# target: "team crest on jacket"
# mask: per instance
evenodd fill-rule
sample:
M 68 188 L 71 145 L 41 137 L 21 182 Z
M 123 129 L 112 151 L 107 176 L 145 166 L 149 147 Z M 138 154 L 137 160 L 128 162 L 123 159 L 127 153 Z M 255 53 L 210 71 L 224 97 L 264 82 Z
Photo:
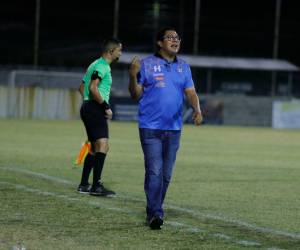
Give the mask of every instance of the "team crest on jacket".
M 161 72 L 161 65 L 154 65 L 153 68 L 154 72 Z

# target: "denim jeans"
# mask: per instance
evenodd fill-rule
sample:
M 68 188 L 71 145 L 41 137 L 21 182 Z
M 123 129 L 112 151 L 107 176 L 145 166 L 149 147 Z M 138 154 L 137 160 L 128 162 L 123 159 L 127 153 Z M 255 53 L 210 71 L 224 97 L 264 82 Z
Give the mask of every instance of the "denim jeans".
M 144 155 L 145 172 L 144 189 L 147 200 L 147 206 L 146 210 L 147 214 L 147 219 L 150 220 L 155 215 L 163 218 L 164 214 L 163 207 L 163 202 L 170 182 L 178 148 L 179 148 L 181 131 L 179 130 L 162 130 L 139 128 L 140 135 L 140 139 Z

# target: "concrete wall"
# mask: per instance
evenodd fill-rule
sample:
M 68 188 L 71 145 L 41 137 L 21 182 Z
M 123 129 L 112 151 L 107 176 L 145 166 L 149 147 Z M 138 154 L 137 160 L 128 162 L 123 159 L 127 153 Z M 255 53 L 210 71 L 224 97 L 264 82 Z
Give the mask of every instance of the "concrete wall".
M 217 103 L 223 105 L 223 124 L 228 125 L 256 126 L 263 126 L 272 127 L 272 102 L 275 100 L 291 100 L 291 98 L 277 97 L 272 98 L 270 97 L 255 97 L 239 95 L 207 95 L 203 96 L 200 96 L 200 99 L 205 99 L 207 103 Z
M 8 87 L 0 86 L 0 117 L 5 118 L 26 118 L 49 119 L 79 119 L 79 110 L 82 100 L 78 91 L 69 89 L 48 89 L 36 87 L 20 88 L 13 88 L 13 94 Z
M 8 86 L 0 86 L 0 117 L 4 118 L 8 117 L 13 118 L 31 118 L 54 119 L 79 119 L 79 109 L 82 101 L 80 95 L 76 90 L 66 89 L 51 89 L 35 87 L 21 88 L 15 88 L 13 94 L 9 92 Z M 206 107 L 219 107 L 218 113 L 222 118 L 222 124 L 227 125 L 252 126 L 263 126 L 272 127 L 272 104 L 273 100 L 291 100 L 291 98 L 275 97 L 254 97 L 238 95 L 201 95 L 200 100 L 205 101 Z M 112 104 L 116 106 L 129 105 L 133 106 L 137 105 L 128 98 L 124 98 L 120 99 L 112 97 Z

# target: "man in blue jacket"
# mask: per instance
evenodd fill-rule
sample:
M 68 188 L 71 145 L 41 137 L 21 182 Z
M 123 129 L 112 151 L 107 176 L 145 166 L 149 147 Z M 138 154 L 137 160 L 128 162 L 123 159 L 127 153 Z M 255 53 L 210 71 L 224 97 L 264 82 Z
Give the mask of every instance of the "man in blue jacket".
M 182 124 L 182 113 L 185 95 L 193 110 L 193 120 L 196 125 L 200 125 L 202 118 L 198 96 L 195 90 L 190 68 L 186 62 L 177 57 L 180 46 L 181 39 L 174 28 L 165 28 L 158 32 L 156 39 L 158 51 L 155 54 L 141 60 L 136 57 L 133 59 L 129 68 L 129 91 L 132 98 L 138 101 L 139 105 L 139 116 L 138 114 L 140 139 L 144 155 L 145 171 L 145 175 L 144 188 L 147 200 L 147 205 L 146 209 L 147 217 L 147 222 L 151 229 L 160 229 L 163 223 L 164 212 L 163 209 L 163 203 L 172 174 L 173 167 L 176 159 L 176 154 L 179 147 Z

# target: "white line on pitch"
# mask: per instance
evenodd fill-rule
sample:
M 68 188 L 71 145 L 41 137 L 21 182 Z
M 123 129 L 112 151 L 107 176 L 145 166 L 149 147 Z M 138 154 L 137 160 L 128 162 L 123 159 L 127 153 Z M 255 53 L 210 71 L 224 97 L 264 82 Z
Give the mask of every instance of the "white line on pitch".
M 28 192 L 44 196 L 48 196 L 60 199 L 64 201 L 73 202 L 82 202 L 82 200 L 78 198 L 71 197 L 69 196 L 47 191 L 43 191 L 39 189 L 29 187 L 22 184 L 15 184 L 8 182 L 1 182 L 0 180 L 0 185 L 8 185 L 13 186 L 17 189 Z M 228 241 L 238 245 L 247 246 L 261 246 L 261 244 L 257 242 L 246 240 L 237 240 L 227 235 L 218 233 L 219 234 L 210 233 L 207 235 L 224 241 Z M 105 209 L 111 211 L 119 212 L 127 214 L 135 214 L 133 215 L 138 216 L 141 214 L 133 210 L 125 209 L 117 207 L 109 206 L 102 203 L 104 202 L 88 201 L 89 202 L 84 201 L 84 203 L 94 207 Z M 171 227 L 180 228 L 184 231 L 192 233 L 207 233 L 208 231 L 186 224 L 175 221 L 170 221 L 164 224 L 170 225 Z
M 300 239 L 300 234 L 297 234 L 284 231 L 264 227 L 260 227 L 254 224 L 251 224 L 247 222 L 234 219 L 223 216 L 204 213 L 187 208 L 181 207 L 174 205 L 170 204 L 166 204 L 164 207 L 168 209 L 172 209 L 189 214 L 199 219 L 203 218 L 208 219 L 216 220 L 237 225 L 257 232 L 269 233 L 274 235 L 283 236 L 295 239 Z M 23 173 L 40 178 L 68 185 L 76 186 L 76 183 L 63 179 L 27 170 L 14 166 L 8 167 L 0 167 L 1 169 L 18 172 Z M 126 195 L 121 194 L 117 196 L 127 200 L 143 202 L 146 200 L 131 197 Z

